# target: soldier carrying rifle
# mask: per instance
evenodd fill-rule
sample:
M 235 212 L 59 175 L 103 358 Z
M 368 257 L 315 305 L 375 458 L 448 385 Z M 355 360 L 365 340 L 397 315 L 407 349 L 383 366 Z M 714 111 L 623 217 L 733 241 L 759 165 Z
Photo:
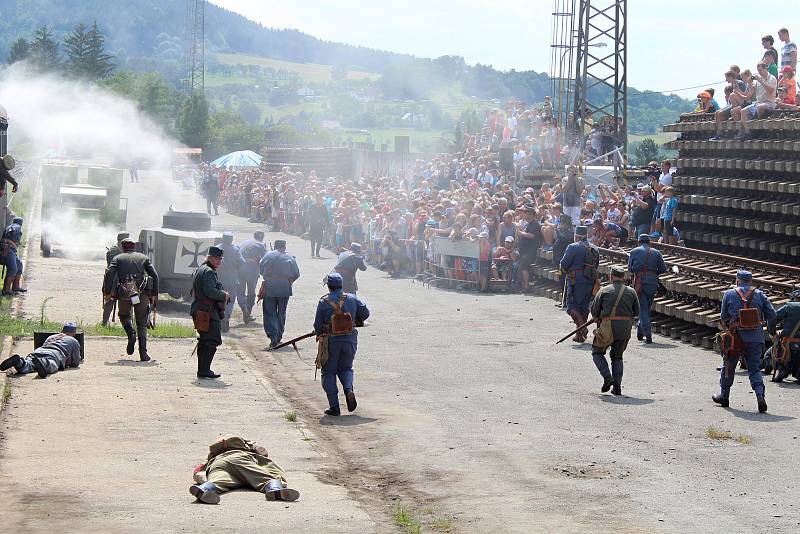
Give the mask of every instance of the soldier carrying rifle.
M 202 379 L 215 379 L 221 376 L 211 370 L 211 364 L 218 346 L 222 344 L 221 331 L 222 322 L 225 318 L 225 307 L 229 296 L 218 279 L 216 270 L 222 261 L 223 250 L 216 246 L 210 246 L 208 252 L 207 260 L 194 272 L 192 294 L 194 299 L 191 305 L 190 313 L 194 321 L 195 328 L 199 334 L 196 348 L 198 361 L 197 378 Z

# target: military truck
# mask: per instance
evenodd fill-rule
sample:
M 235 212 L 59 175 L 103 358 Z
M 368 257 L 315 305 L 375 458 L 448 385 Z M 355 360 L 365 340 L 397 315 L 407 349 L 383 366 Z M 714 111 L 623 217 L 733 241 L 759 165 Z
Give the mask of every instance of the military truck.
M 127 217 L 127 199 L 120 197 L 122 182 L 122 173 L 121 169 L 95 168 L 55 165 L 42 165 L 40 172 L 42 183 L 42 231 L 40 245 L 42 255 L 49 258 L 55 249 L 89 249 L 96 253 L 102 253 L 106 238 L 105 234 L 112 234 L 125 229 Z
M 151 262 L 159 274 L 159 288 L 161 293 L 166 293 L 177 299 L 188 296 L 192 286 L 192 275 L 199 265 L 205 260 L 210 246 L 220 243 L 222 239 L 222 233 L 211 230 L 211 218 L 206 212 L 192 212 L 178 211 L 171 208 L 163 214 L 161 227 L 141 229 L 138 239 L 138 250 L 149 256 Z

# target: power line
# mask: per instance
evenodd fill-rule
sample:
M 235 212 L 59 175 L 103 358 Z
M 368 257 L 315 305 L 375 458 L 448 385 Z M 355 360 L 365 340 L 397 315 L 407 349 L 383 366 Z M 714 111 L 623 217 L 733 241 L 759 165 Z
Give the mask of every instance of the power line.
M 720 84 L 726 82 L 723 80 L 701 85 L 694 86 L 660 91 L 650 90 L 643 91 L 629 95 L 628 97 L 629 99 L 634 97 L 647 95 L 648 94 L 655 94 L 674 93 L 687 90 L 705 88 Z

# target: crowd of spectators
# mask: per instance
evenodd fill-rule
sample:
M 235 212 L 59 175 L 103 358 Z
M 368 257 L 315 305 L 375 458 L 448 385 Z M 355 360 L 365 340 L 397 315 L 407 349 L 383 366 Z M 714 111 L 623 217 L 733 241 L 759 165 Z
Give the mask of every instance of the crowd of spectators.
M 782 27 L 778 32 L 778 37 L 782 43 L 780 55 L 774 46 L 775 41 L 772 35 L 765 35 L 762 39 L 763 54 L 756 66 L 755 75 L 750 69 L 740 70 L 739 65 L 731 65 L 725 75 L 727 85 L 724 90 L 725 106 L 721 107 L 714 98 L 715 94 L 713 88 L 704 89 L 697 96 L 698 103 L 694 113 L 714 113 L 718 132 L 709 140 L 718 142 L 723 136 L 723 123 L 730 120 L 735 121 L 737 126 L 736 140 L 745 140 L 752 137 L 748 123 L 752 120 L 765 118 L 777 109 L 800 111 L 796 98 L 797 90 L 796 72 L 797 66 L 797 46 L 791 41 L 788 29 Z
M 320 201 L 325 208 L 323 245 L 338 253 L 356 242 L 363 245 L 369 262 L 395 276 L 432 277 L 451 287 L 472 287 L 488 292 L 492 280 L 504 290 L 529 290 L 532 264 L 548 261 L 558 262 L 568 244 L 572 242 L 575 224 L 589 226 L 590 239 L 599 246 L 618 247 L 628 238 L 645 232 L 670 244 L 680 240 L 676 226 L 677 202 L 671 191 L 672 180 L 669 162 L 651 164 L 645 177 L 625 184 L 621 179 L 595 187 L 586 184 L 577 166 L 564 166 L 538 187 L 519 188 L 512 174 L 500 172 L 498 154 L 477 135 L 466 138 L 463 152 L 438 156 L 429 161 L 416 160 L 406 177 L 367 176 L 352 180 L 337 177 L 319 178 L 313 170 L 307 174 L 285 167 L 279 172 L 269 172 L 262 168 L 227 170 L 204 165 L 204 176 L 220 183 L 220 204 L 226 211 L 267 225 L 274 230 L 297 235 L 308 235 L 310 208 Z M 459 256 L 436 253 L 441 240 L 470 242 L 472 253 Z

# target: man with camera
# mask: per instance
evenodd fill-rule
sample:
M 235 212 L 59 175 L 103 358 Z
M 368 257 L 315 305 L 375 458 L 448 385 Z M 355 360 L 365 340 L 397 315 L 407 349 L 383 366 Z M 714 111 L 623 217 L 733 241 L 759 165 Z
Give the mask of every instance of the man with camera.
M 647 185 L 638 190 L 633 192 L 631 198 L 631 204 L 633 208 L 631 223 L 635 230 L 635 235 L 649 234 L 651 227 L 654 213 L 657 205 L 657 201 L 653 196 L 651 187 Z

